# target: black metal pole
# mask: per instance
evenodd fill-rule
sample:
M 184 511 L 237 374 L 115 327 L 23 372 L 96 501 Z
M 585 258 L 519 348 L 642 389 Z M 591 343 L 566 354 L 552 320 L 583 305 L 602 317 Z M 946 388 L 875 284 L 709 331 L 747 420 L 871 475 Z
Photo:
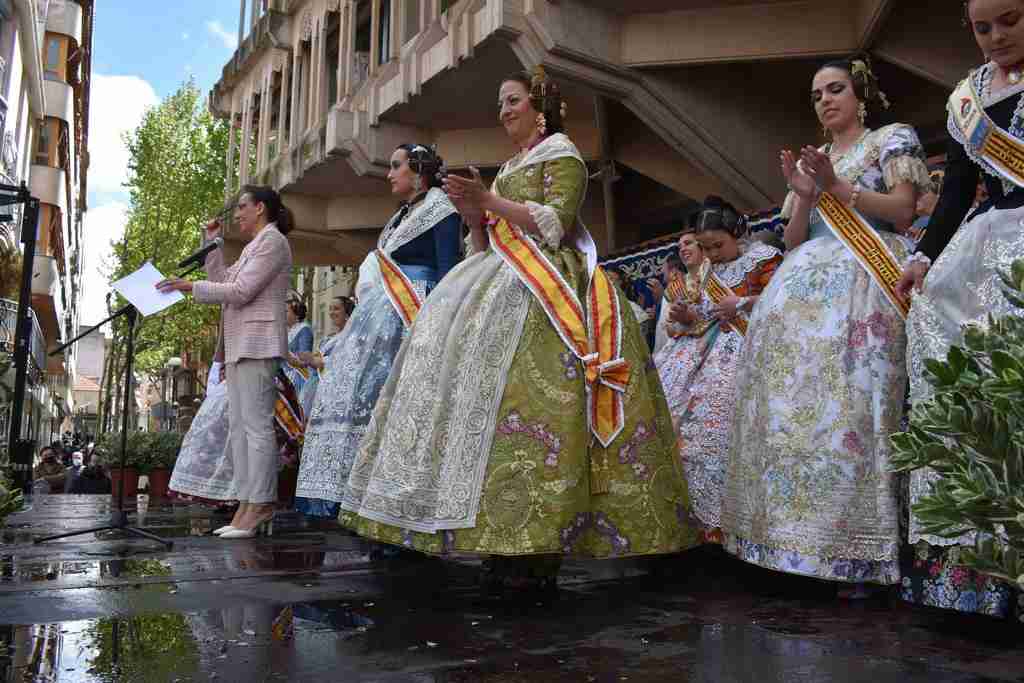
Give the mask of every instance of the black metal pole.
M 118 502 L 117 510 L 113 513 L 121 518 L 114 524 L 124 524 L 127 513 L 124 508 L 125 480 L 128 431 L 130 402 L 133 394 L 133 376 L 134 336 L 137 312 L 134 306 L 129 306 L 126 315 L 128 329 L 127 340 L 126 366 L 124 379 L 125 385 L 123 389 L 121 447 L 121 455 L 120 459 L 121 473 L 119 480 Z
M 14 361 L 15 365 L 15 380 L 10 417 L 9 450 L 12 469 L 17 484 L 27 493 L 32 482 L 31 471 L 33 444 L 32 440 L 22 440 L 21 433 L 31 350 L 32 320 L 30 307 L 39 209 L 39 200 L 30 196 L 27 188 L 23 182 L 19 190 L 19 200 L 25 203 L 22 218 L 22 239 L 23 247 L 22 270 L 15 333 Z

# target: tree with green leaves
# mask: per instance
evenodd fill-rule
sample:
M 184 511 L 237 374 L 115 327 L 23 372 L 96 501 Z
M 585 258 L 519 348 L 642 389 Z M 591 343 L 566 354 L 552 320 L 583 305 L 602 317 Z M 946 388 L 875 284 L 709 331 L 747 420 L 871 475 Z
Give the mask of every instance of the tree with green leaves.
M 147 111 L 137 129 L 124 137 L 130 156 L 127 186 L 129 193 L 129 210 L 123 239 L 113 247 L 112 281 L 129 274 L 149 260 L 164 274 L 175 274 L 177 263 L 199 247 L 202 227 L 209 218 L 222 211 L 225 194 L 225 161 L 229 130 L 227 122 L 215 118 L 203 104 L 202 94 L 193 82 L 189 81 L 155 107 Z M 156 377 L 168 359 L 186 350 L 205 358 L 211 357 L 216 341 L 219 311 L 216 307 L 196 305 L 189 301 L 180 303 L 152 318 L 142 321 L 137 331 L 135 368 L 139 375 Z M 117 410 L 124 359 L 123 354 L 115 354 L 105 373 L 106 384 L 102 404 L 101 430 L 111 427 L 109 416 Z M 114 327 L 114 349 L 120 349 L 126 331 L 126 321 L 120 317 Z M 124 302 L 111 302 L 114 308 Z
M 928 494 L 913 509 L 923 523 L 925 533 L 954 539 L 966 532 L 977 532 L 977 547 L 960 552 L 960 563 L 1024 588 L 1024 317 L 1011 315 L 996 319 L 990 316 L 987 324 L 966 326 L 963 346 L 952 346 L 945 360 L 931 359 L 926 362 L 927 381 L 936 389 L 933 397 L 914 406 L 908 431 L 892 438 L 895 447 L 894 468 L 906 472 L 929 466 L 941 476 Z M 1024 310 L 1024 260 L 1017 260 L 1008 276 L 1002 274 L 1007 300 Z

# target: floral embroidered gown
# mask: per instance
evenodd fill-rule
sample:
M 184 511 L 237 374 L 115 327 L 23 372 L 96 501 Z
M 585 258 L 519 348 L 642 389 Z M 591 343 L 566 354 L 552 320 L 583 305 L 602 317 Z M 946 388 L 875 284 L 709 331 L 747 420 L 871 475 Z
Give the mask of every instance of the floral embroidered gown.
M 736 414 L 721 516 L 726 549 L 742 560 L 775 570 L 842 582 L 892 584 L 899 581 L 899 511 L 897 478 L 890 471 L 890 435 L 901 427 L 906 383 L 904 321 L 852 254 L 828 229 L 815 209 L 811 215 L 808 239 L 789 254 L 769 283 L 752 314 L 747 337 L 738 362 Z M 930 186 L 922 148 L 912 127 L 896 124 L 869 132 L 835 164 L 837 175 L 873 191 L 888 192 L 899 183 L 910 182 L 921 190 Z M 912 244 L 881 221 L 871 221 L 901 264 Z
M 695 534 L 689 523 L 685 483 L 675 458 L 668 409 L 643 336 L 623 294 L 616 289 L 621 315 L 622 355 L 631 366 L 624 404 L 625 427 L 606 449 L 599 446 L 587 424 L 585 377 L 581 363 L 570 353 L 536 299 L 491 247 L 457 265 L 426 301 L 398 355 L 353 468 L 343 503 L 342 523 L 365 536 L 430 553 L 466 553 L 505 556 L 567 554 L 606 557 L 675 552 L 695 544 Z M 572 142 L 557 133 L 501 168 L 493 188 L 503 197 L 526 203 L 544 235 L 538 246 L 584 302 L 589 279 L 587 252 L 574 244 L 593 243 L 575 217 L 585 194 L 587 170 Z M 607 473 L 605 493 L 591 492 L 594 472 Z
M 715 321 L 711 312 L 714 304 L 706 293 L 700 290 L 699 273 L 687 274 L 683 297 L 695 305 L 700 319 L 688 327 L 671 322 L 667 324 L 668 339 L 654 357 L 665 392 L 677 436 L 679 456 L 686 477 L 694 514 L 701 524 L 703 539 L 707 542 L 721 543 L 721 505 L 735 409 L 735 380 L 740 350 L 745 338 L 734 326 Z M 742 254 L 732 261 L 710 266 L 721 281 L 741 297 L 760 295 L 782 260 L 780 252 L 771 246 L 756 243 L 741 243 Z
M 391 371 L 392 363 L 406 334 L 404 323 L 386 293 L 375 253 L 370 253 L 360 268 L 357 294 L 359 302 L 344 329 L 333 337 L 332 347 L 314 397 L 306 431 L 306 439 L 299 470 L 295 508 L 305 515 L 335 518 L 356 452 L 365 433 L 380 392 Z M 433 288 L 459 258 L 461 219 L 445 193 L 440 188 L 432 188 L 415 203 L 404 205 L 391 219 L 379 238 L 378 248 L 391 256 L 421 298 L 426 299 Z
M 932 388 L 925 378 L 924 362 L 929 358 L 944 358 L 951 345 L 962 344 L 964 324 L 985 324 L 990 314 L 996 317 L 1020 313 L 1003 296 L 999 271 L 1008 272 L 1014 260 L 1024 257 L 1024 190 L 1003 179 L 970 146 L 951 116 L 948 127 L 952 138 L 948 144 L 946 173 L 942 193 L 918 250 L 935 260 L 925 279 L 923 291 L 914 296 L 908 321 L 908 360 L 911 402 L 916 403 L 932 397 Z M 957 564 L 961 546 L 974 546 L 974 534 L 948 539 L 924 533 L 918 518 L 911 514 L 902 591 L 903 599 L 924 605 L 1001 617 L 1016 615 L 1024 621 L 1024 595 L 1009 585 Z M 992 64 L 987 64 L 970 74 L 985 111 L 997 125 L 1024 140 L 1024 83 L 1010 86 L 1001 91 L 991 92 Z M 930 484 L 937 476 L 931 469 L 911 472 L 909 491 L 911 506 L 930 492 Z M 990 198 L 970 213 L 979 179 L 985 183 Z

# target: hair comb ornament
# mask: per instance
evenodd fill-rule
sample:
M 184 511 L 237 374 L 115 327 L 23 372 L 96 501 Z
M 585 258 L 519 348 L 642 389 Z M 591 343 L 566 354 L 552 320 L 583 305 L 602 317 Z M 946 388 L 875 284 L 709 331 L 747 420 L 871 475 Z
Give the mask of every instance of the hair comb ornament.
M 542 99 L 546 98 L 547 94 L 547 75 L 543 65 L 538 65 L 534 68 L 531 83 L 531 94 Z
M 878 84 L 879 82 L 868 60 L 858 58 L 851 61 L 851 74 L 854 76 L 862 76 L 865 84 L 865 96 L 869 99 L 876 99 L 884 110 L 890 109 L 891 104 L 887 96 L 880 88 Z

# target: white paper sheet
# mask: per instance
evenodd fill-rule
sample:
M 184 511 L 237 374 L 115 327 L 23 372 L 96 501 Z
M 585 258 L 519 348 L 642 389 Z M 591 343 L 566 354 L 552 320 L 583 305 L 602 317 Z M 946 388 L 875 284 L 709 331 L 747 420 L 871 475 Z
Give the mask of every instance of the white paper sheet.
M 184 299 L 183 293 L 177 291 L 161 292 L 156 289 L 156 284 L 165 278 L 148 260 L 143 266 L 129 275 L 111 284 L 113 289 L 135 306 L 141 315 L 146 316 L 159 312 Z

